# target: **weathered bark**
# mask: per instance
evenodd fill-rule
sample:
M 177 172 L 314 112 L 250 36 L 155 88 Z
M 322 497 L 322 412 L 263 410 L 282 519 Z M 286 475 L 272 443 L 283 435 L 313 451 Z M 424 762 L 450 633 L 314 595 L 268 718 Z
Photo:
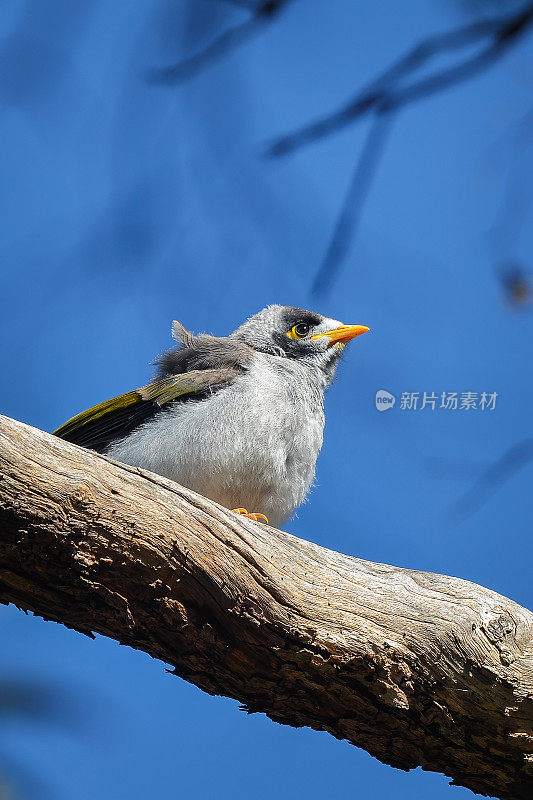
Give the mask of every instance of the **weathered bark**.
M 335 553 L 272 528 L 245 520 L 168 480 L 108 460 L 5 417 L 0 417 L 0 599 L 89 634 L 94 631 L 142 650 L 174 666 L 176 673 L 208 692 L 238 698 L 249 711 L 261 711 L 278 722 L 328 731 L 365 749 L 384 762 L 406 770 L 417 766 L 444 773 L 476 792 L 514 800 L 531 800 L 533 793 L 533 614 L 500 595 L 460 579 L 367 562 Z

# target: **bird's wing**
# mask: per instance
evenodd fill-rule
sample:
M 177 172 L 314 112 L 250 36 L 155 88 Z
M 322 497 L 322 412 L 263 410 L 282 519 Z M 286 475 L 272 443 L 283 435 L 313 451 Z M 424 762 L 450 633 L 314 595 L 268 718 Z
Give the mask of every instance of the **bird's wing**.
M 141 388 L 104 402 L 76 416 L 54 431 L 54 435 L 81 446 L 103 452 L 110 443 L 128 434 L 173 402 L 195 399 L 200 400 L 230 384 L 242 371 L 235 368 L 227 368 L 194 370 L 184 373 L 161 378 Z

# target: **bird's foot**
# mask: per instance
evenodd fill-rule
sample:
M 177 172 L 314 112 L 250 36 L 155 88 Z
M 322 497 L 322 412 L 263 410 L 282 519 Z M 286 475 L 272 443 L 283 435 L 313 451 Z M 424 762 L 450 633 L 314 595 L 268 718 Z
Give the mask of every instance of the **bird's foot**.
M 269 523 L 268 518 L 264 515 L 260 513 L 250 513 L 244 508 L 236 508 L 232 510 L 233 512 L 246 517 L 255 521 L 261 521 L 267 524 Z

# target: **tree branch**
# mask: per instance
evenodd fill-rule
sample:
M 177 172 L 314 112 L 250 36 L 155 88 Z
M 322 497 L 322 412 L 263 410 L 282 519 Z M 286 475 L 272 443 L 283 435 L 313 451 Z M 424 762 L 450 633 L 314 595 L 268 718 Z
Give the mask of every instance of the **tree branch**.
M 238 698 L 249 712 L 262 711 L 277 722 L 323 730 L 364 748 L 384 762 L 405 770 L 417 766 L 444 773 L 471 790 L 513 800 L 533 797 L 533 614 L 500 595 L 460 579 L 375 564 L 339 554 L 268 527 L 245 520 L 168 480 L 106 459 L 5 417 L 0 418 L 0 599 L 90 635 L 94 630 L 173 665 L 176 673 L 208 692 Z

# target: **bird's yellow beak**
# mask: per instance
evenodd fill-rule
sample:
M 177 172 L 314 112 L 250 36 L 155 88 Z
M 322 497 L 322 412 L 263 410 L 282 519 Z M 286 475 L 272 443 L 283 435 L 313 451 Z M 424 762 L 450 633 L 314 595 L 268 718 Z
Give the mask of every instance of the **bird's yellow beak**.
M 311 336 L 310 339 L 316 339 L 324 337 L 328 337 L 328 348 L 335 344 L 340 343 L 345 344 L 349 341 L 357 336 L 369 331 L 368 327 L 361 325 L 340 325 L 338 328 Z

